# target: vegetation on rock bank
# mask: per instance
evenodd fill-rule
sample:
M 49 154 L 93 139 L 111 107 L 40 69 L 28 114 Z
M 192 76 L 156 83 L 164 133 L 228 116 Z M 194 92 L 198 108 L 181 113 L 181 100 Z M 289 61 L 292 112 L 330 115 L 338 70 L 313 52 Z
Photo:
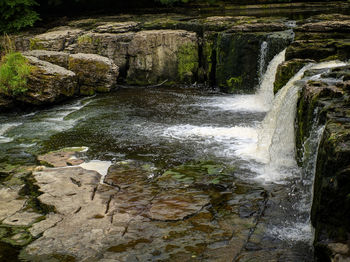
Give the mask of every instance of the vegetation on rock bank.
M 20 53 L 11 51 L 4 56 L 1 60 L 0 65 L 0 93 L 4 93 L 6 95 L 10 96 L 14 96 L 25 93 L 27 90 L 27 77 L 29 76 L 33 69 L 29 64 L 28 60 Z

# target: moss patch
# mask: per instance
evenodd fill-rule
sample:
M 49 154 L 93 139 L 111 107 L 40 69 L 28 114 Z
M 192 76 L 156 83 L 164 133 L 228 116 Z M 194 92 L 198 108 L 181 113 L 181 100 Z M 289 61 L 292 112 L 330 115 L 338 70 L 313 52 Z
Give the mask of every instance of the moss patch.
M 198 47 L 196 43 L 188 43 L 181 46 L 177 54 L 178 62 L 178 72 L 179 78 L 181 82 L 187 82 L 191 83 L 197 78 L 198 66 Z
M 29 49 L 32 50 L 45 50 L 45 48 L 42 42 L 41 41 L 41 40 L 33 38 L 28 41 L 30 41 L 29 44 Z

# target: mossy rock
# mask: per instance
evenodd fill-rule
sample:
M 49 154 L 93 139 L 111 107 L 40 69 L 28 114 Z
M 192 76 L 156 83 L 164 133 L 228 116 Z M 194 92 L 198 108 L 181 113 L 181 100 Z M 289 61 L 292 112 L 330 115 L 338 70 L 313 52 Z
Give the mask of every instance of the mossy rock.
M 1 225 L 0 223 L 0 242 L 3 242 L 8 244 L 12 246 L 20 247 L 28 245 L 29 243 L 33 241 L 31 234 L 29 233 L 27 228 L 25 227 L 15 226 Z
M 93 95 L 97 91 L 103 90 L 103 92 L 109 91 L 115 87 L 119 73 L 119 68 L 115 65 L 113 61 L 107 58 L 98 55 L 90 54 L 75 54 L 69 56 L 68 61 L 68 66 L 69 70 L 73 71 L 77 76 L 80 87 L 80 95 Z
M 179 49 L 177 53 L 178 65 L 178 74 L 180 82 L 185 83 L 192 83 L 196 80 L 197 76 L 198 68 L 198 48 L 197 43 L 188 43 L 179 47 Z
M 216 46 L 216 71 L 215 75 L 216 85 L 220 87 L 223 90 L 229 92 L 253 92 L 258 82 L 258 77 L 256 73 L 258 70 L 258 60 L 261 42 L 264 38 L 263 35 L 251 33 L 247 34 L 236 34 L 220 33 L 218 36 Z
M 169 186 L 182 184 L 185 185 L 197 185 L 206 187 L 211 186 L 220 185 L 226 187 L 231 186 L 232 184 L 234 168 L 226 166 L 222 164 L 209 161 L 203 161 L 205 162 L 194 163 L 190 163 L 175 167 L 163 173 L 157 180 L 159 185 L 163 185 Z
M 350 59 L 350 40 L 345 40 L 325 39 L 327 40 L 321 39 L 323 40 L 304 40 L 296 41 L 289 46 L 286 51 L 286 60 L 289 60 L 297 58 L 300 59 L 311 59 L 317 61 L 326 61 L 338 59 L 344 61 Z
M 315 62 L 314 60 L 306 59 L 293 59 L 288 61 L 287 61 L 279 65 L 277 69 L 276 76 L 274 84 L 274 93 L 276 94 L 293 76 L 307 64 Z

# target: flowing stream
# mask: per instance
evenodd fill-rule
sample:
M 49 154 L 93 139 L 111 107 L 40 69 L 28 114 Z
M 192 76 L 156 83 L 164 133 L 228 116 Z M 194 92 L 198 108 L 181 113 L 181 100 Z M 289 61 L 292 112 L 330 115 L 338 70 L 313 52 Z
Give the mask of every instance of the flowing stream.
M 281 261 L 312 261 L 311 245 L 312 232 L 309 220 L 309 213 L 311 200 L 312 172 L 306 172 L 297 167 L 294 157 L 294 121 L 298 88 L 295 81 L 302 79 L 305 70 L 316 67 L 309 64 L 298 72 L 274 98 L 272 88 L 277 67 L 284 59 L 285 51 L 281 51 L 269 64 L 265 73 L 261 73 L 260 89 L 253 95 L 230 95 L 208 90 L 201 90 L 194 88 L 123 88 L 114 93 L 78 100 L 44 110 L 24 114 L 18 113 L 0 115 L 0 165 L 10 164 L 35 164 L 35 155 L 64 147 L 85 146 L 89 148 L 85 156 L 94 165 L 104 169 L 103 161 L 115 162 L 129 160 L 141 161 L 153 164 L 159 171 L 191 161 L 212 160 L 235 167 L 235 176 L 257 187 L 262 187 L 269 191 L 271 195 L 261 223 L 266 229 L 265 237 L 259 242 L 261 247 L 270 250 L 279 249 L 284 251 Z M 316 66 L 317 68 L 337 66 L 336 62 Z M 266 52 L 266 43 L 262 47 L 262 53 Z

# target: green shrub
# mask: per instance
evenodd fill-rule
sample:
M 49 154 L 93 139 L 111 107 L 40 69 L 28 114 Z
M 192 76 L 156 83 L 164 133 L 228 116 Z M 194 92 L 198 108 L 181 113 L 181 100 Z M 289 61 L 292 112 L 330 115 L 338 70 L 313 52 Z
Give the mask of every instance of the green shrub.
M 0 32 L 14 32 L 28 26 L 32 26 L 39 18 L 38 14 L 32 8 L 37 4 L 35 0 L 0 0 Z
M 4 56 L 1 60 L 0 65 L 0 92 L 10 96 L 16 96 L 25 93 L 27 90 L 27 79 L 31 72 L 32 68 L 29 64 L 28 60 L 20 53 L 12 51 Z

